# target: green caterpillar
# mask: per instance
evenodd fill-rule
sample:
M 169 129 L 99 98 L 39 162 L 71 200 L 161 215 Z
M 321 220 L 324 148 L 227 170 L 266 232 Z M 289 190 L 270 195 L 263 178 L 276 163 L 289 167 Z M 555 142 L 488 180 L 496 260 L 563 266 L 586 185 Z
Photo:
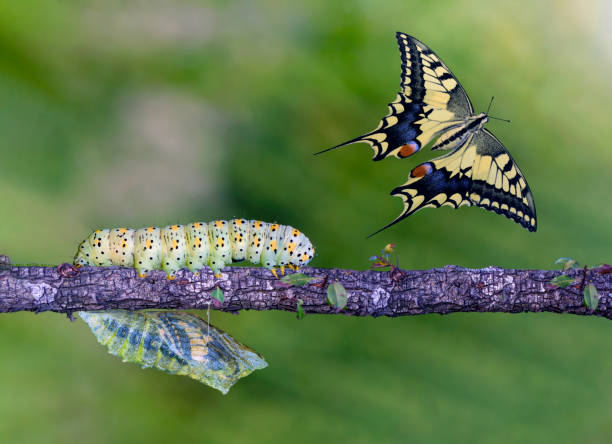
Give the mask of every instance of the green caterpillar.
M 137 268 L 140 277 L 144 277 L 151 270 L 165 270 L 170 280 L 174 278 L 175 272 L 184 267 L 195 273 L 208 264 L 217 277 L 223 267 L 232 263 L 247 260 L 254 264 L 260 264 L 269 269 L 277 276 L 276 267 L 280 267 L 283 274 L 285 266 L 296 269 L 307 264 L 314 256 L 314 249 L 309 239 L 298 230 L 290 226 L 245 219 L 236 219 L 229 221 L 196 222 L 186 225 L 172 225 L 164 228 L 150 227 L 136 230 L 125 228 L 106 229 L 96 230 L 80 244 L 74 259 L 74 266 L 109 266 L 113 265 Z
M 265 360 L 253 350 L 237 341 L 233 337 L 193 314 L 182 312 L 148 311 L 133 312 L 120 310 L 110 310 L 101 312 L 78 312 L 79 316 L 87 323 L 100 343 L 106 346 L 111 354 L 121 357 L 123 361 L 141 364 L 142 368 L 153 367 L 174 375 L 185 375 L 208 385 L 226 394 L 237 380 L 267 366 Z

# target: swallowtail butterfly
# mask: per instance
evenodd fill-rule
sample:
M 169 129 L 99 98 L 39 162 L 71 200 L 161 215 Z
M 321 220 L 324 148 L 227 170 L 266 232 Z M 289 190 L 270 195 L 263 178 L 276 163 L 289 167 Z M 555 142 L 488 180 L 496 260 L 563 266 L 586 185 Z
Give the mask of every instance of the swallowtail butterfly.
M 414 37 L 398 32 L 396 36 L 401 54 L 401 88 L 395 101 L 389 104 L 389 114 L 383 118 L 376 129 L 364 135 L 323 151 L 318 154 L 356 142 L 367 142 L 374 151 L 373 160 L 377 161 L 392 156 L 402 159 L 411 156 L 428 145 L 433 150 L 447 150 L 448 154 L 423 163 L 412 170 L 406 183 L 392 190 L 391 195 L 401 197 L 404 204 L 403 212 L 393 221 L 374 234 L 391 226 L 417 211 L 429 207 L 449 206 L 455 208 L 474 205 L 510 218 L 530 231 L 536 231 L 537 226 L 535 205 L 530 189 L 523 175 L 509 153 L 499 140 L 483 127 L 489 118 L 486 113 L 475 114 L 471 103 L 463 88 L 448 68 L 432 50 Z

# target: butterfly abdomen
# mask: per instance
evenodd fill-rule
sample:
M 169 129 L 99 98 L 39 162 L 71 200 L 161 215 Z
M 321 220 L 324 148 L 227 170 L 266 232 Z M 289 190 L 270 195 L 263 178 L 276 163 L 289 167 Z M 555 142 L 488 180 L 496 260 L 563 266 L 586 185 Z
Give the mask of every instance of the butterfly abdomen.
M 196 222 L 186 225 L 173 225 L 163 228 L 149 227 L 136 230 L 123 228 L 96 230 L 80 244 L 73 263 L 78 266 L 90 265 L 97 266 L 130 266 L 136 268 L 142 277 L 152 270 L 164 270 L 172 278 L 178 269 L 186 267 L 193 272 L 197 272 L 207 265 L 217 274 L 226 265 L 246 259 L 255 264 L 259 264 L 273 270 L 275 267 L 289 265 L 299 267 L 307 264 L 314 256 L 314 249 L 308 238 L 298 230 L 290 226 L 240 219 L 230 221 Z

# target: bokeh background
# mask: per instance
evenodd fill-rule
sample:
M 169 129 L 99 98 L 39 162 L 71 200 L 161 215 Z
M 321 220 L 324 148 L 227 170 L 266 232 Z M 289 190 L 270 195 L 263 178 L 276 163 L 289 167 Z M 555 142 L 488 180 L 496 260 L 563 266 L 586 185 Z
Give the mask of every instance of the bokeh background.
M 337 1 L 283 2 L 279 0 L 106 2 L 1 0 L 0 7 L 0 251 L 15 263 L 57 264 L 71 259 L 79 241 L 96 227 L 161 225 L 239 216 L 292 224 L 308 234 L 318 250 L 312 266 L 364 269 L 386 243 L 395 242 L 401 267 L 421 269 L 444 265 L 549 268 L 560 255 L 591 265 L 611 261 L 612 220 L 611 195 L 612 9 L 608 1 Z M 63 315 L 23 313 L 0 315 L 0 436 L 3 442 L 346 442 L 595 443 L 612 441 L 612 323 L 608 320 L 549 314 L 461 314 L 393 319 L 367 319 L 312 315 L 299 322 L 292 313 L 245 312 L 235 316 L 214 312 L 211 321 L 264 354 L 271 366 L 239 382 L 226 397 L 192 380 L 122 363 L 99 346 L 82 321 L 70 322 Z M 425 210 L 371 239 L 364 238 L 400 213 L 401 201 L 388 195 L 427 154 L 413 160 L 373 162 L 367 145 L 356 145 L 315 158 L 312 153 L 374 129 L 399 87 L 400 62 L 393 33 L 400 30 L 416 36 L 432 47 L 460 79 L 478 111 L 484 111 L 492 94 L 496 98 L 491 114 L 512 120 L 511 124 L 493 121 L 487 126 L 506 144 L 528 179 L 538 208 L 539 230 L 534 234 L 498 215 L 471 208 Z

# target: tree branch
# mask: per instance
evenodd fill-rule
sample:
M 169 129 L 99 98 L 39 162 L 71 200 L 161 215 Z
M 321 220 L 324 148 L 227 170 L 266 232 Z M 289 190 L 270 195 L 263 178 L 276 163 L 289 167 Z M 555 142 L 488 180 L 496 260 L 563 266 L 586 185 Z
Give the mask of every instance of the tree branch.
M 612 317 L 612 275 L 607 267 L 589 270 L 571 270 L 566 273 L 577 280 L 568 288 L 556 288 L 549 281 L 562 272 L 546 270 L 519 270 L 490 267 L 482 269 L 467 269 L 455 266 L 426 270 L 414 270 L 399 272 L 357 271 L 337 269 L 303 268 L 302 273 L 318 278 L 303 287 L 292 287 L 282 283 L 265 268 L 225 267 L 221 278 L 215 278 L 210 270 L 204 270 L 196 276 L 185 270 L 179 271 L 175 280 L 169 281 L 162 271 L 152 272 L 147 278 L 138 278 L 134 269 L 113 267 L 91 267 L 75 270 L 66 263 L 58 267 L 10 266 L 6 256 L 0 256 L 0 312 L 31 311 L 52 311 L 66 313 L 83 310 L 128 309 L 205 309 L 209 306 L 229 313 L 242 310 L 282 310 L 295 312 L 298 299 L 302 300 L 306 313 L 337 313 L 326 302 L 327 284 L 338 281 L 347 289 L 348 303 L 342 314 L 360 316 L 397 316 L 433 313 L 445 314 L 455 312 L 539 312 L 543 311 Z M 599 292 L 599 306 L 595 312 L 584 307 L 582 287 L 591 282 Z M 225 300 L 222 304 L 211 297 L 211 293 L 217 286 L 224 291 Z

